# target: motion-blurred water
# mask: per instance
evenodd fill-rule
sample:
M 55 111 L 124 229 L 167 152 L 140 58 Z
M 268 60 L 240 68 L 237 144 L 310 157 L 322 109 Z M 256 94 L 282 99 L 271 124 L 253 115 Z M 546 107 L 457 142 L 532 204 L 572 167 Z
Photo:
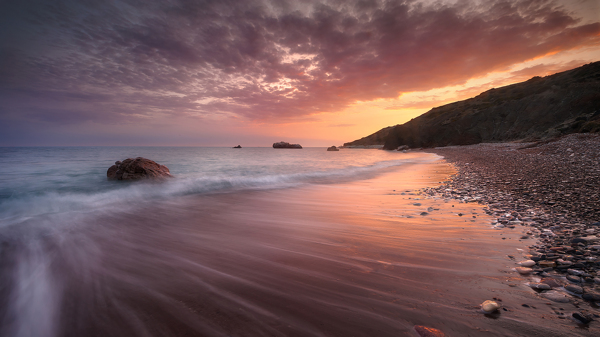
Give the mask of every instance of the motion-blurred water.
M 516 240 L 501 240 L 485 219 L 481 206 L 419 196 L 419 188 L 436 184 L 454 171 L 434 154 L 351 149 L 328 153 L 324 148 L 286 149 L 258 148 L 96 148 L 0 148 L 0 337 L 153 336 L 414 336 L 414 324 L 436 327 L 453 336 L 513 336 L 528 330 L 548 336 L 561 334 L 560 322 L 538 318 L 534 311 L 504 312 L 499 320 L 484 317 L 474 309 L 482 300 L 501 294 L 505 305 L 524 302 L 542 308 L 545 300 L 506 291 L 505 257 L 524 245 Z M 167 166 L 176 178 L 158 182 L 106 181 L 106 170 L 116 161 L 140 155 Z M 591 336 L 598 331 L 580 330 L 569 335 Z M 474 216 L 459 217 L 457 212 Z
M 388 168 L 401 165 L 414 160 L 401 153 L 371 150 L 347 149 L 337 152 L 328 152 L 323 148 L 288 149 L 254 148 L 233 149 L 229 148 L 171 147 L 43 147 L 39 148 L 0 148 L 0 226 L 5 227 L 32 217 L 60 213 L 85 212 L 135 206 L 142 202 L 193 194 L 221 192 L 232 192 L 237 190 L 282 188 L 314 183 L 333 183 L 370 177 Z M 139 156 L 145 157 L 167 166 L 176 179 L 161 184 L 106 181 L 106 171 L 115 161 Z
M 164 239 L 181 240 L 180 232 L 190 224 L 190 211 L 178 204 L 183 196 L 222 194 L 237 194 L 245 191 L 290 188 L 315 184 L 332 184 L 368 178 L 414 161 L 424 161 L 401 153 L 372 150 L 347 149 L 337 152 L 326 152 L 325 148 L 285 149 L 258 148 L 130 147 L 41 147 L 37 148 L 0 148 L 0 238 L 2 249 L 0 283 L 0 334 L 7 336 L 42 336 L 75 335 L 97 331 L 99 335 L 148 334 L 162 334 L 146 331 L 144 322 L 138 322 L 140 313 L 126 308 L 118 294 L 122 287 L 130 287 L 131 294 L 147 287 L 152 295 L 161 296 L 148 279 L 158 278 L 175 265 L 186 260 L 179 268 L 184 269 L 205 258 L 190 259 L 185 253 L 170 249 Z M 106 171 L 115 161 L 138 156 L 146 157 L 167 166 L 176 178 L 161 183 L 106 181 Z M 271 210 L 265 205 L 228 218 L 233 223 L 231 233 L 238 233 L 245 225 L 245 219 L 257 219 Z M 224 205 L 214 204 L 193 213 L 197 223 L 211 227 L 211 214 Z M 239 247 L 244 245 L 235 234 L 210 254 L 228 245 Z M 222 333 L 194 323 L 185 323 L 196 331 L 218 335 Z M 196 266 L 193 272 L 183 273 L 188 276 L 203 269 Z M 112 328 L 90 328 L 105 324 Z M 155 302 L 168 306 L 162 299 Z M 143 292 L 142 298 L 153 296 Z M 143 266 L 143 271 L 131 272 Z M 182 222 L 173 223 L 178 216 Z M 110 317 L 121 310 L 117 317 Z

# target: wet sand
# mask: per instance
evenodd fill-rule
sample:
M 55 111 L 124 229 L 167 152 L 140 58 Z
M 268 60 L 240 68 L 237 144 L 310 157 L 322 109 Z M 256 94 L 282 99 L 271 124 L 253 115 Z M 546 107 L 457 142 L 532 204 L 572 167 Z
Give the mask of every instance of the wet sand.
M 32 288 L 23 287 L 41 307 L 32 308 L 25 304 L 7 309 L 24 313 L 3 324 L 3 335 L 25 335 L 42 330 L 27 326 L 27 319 L 44 318 L 41 323 L 47 336 L 415 336 L 413 325 L 422 325 L 439 329 L 449 336 L 591 336 L 599 333 L 595 327 L 584 328 L 557 318 L 548 302 L 538 297 L 511 268 L 517 266 L 506 255 L 518 255 L 524 244 L 510 234 L 502 241 L 502 234 L 493 229 L 482 205 L 425 198 L 419 189 L 437 185 L 455 171 L 441 160 L 430 164 L 408 165 L 372 179 L 341 184 L 315 185 L 278 190 L 253 191 L 182 197 L 132 211 L 105 215 L 65 233 L 44 236 L 34 242 L 4 250 L 2 264 L 5 270 L 13 268 L 18 257 L 29 256 L 29 264 L 20 264 L 21 274 L 36 273 L 45 281 Z M 506 308 L 495 315 L 482 315 L 478 304 L 494 297 Z M 3 288 L 8 289 L 19 283 L 18 278 Z

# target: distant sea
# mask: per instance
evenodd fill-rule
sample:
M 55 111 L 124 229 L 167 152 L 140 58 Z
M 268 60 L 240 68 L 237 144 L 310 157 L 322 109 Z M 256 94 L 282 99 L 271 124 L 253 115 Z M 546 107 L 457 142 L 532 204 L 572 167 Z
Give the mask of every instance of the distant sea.
M 216 193 L 233 193 L 245 190 L 278 189 L 310 184 L 332 184 L 353 180 L 365 179 L 413 161 L 404 154 L 397 152 L 357 149 L 344 149 L 338 152 L 329 152 L 324 148 L 285 149 L 257 148 L 154 147 L 15 147 L 0 149 L 0 220 L 2 229 L 38 217 L 100 212 L 107 212 L 138 207 L 146 203 L 188 195 Z M 145 157 L 167 166 L 176 179 L 158 184 L 145 182 L 133 183 L 106 180 L 106 171 L 115 161 L 136 157 Z

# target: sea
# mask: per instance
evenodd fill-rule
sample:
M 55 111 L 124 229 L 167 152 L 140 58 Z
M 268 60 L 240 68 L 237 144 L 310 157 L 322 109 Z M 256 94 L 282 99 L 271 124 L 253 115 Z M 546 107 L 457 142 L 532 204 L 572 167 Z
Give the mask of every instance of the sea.
M 522 245 L 514 240 L 501 240 L 480 206 L 441 199 L 422 193 L 425 187 L 437 186 L 456 172 L 433 153 L 344 148 L 336 152 L 320 148 L 288 149 L 259 148 L 153 147 L 13 147 L 0 149 L 0 336 L 403 336 L 415 336 L 414 325 L 430 326 L 457 336 L 506 336 L 531 326 L 552 336 L 554 327 L 522 314 L 518 319 L 504 320 L 501 326 L 476 311 L 477 305 L 494 294 L 502 294 L 507 302 L 504 266 L 506 255 Z M 138 157 L 148 158 L 168 167 L 174 178 L 158 181 L 107 181 L 106 170 L 117 161 Z

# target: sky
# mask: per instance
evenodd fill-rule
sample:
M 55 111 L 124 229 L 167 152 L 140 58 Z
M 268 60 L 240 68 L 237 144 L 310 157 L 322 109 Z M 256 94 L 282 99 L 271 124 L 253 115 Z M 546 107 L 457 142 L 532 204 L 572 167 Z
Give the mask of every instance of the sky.
M 0 146 L 268 146 L 281 140 L 308 146 L 334 146 L 366 136 L 386 126 L 401 124 L 437 106 L 471 97 L 489 89 L 559 72 L 600 60 L 600 0 L 517 0 L 513 1 L 473 0 L 438 1 L 322 0 L 171 0 L 167 1 L 127 0 L 98 1 L 90 0 L 4 0 L 0 2 Z

